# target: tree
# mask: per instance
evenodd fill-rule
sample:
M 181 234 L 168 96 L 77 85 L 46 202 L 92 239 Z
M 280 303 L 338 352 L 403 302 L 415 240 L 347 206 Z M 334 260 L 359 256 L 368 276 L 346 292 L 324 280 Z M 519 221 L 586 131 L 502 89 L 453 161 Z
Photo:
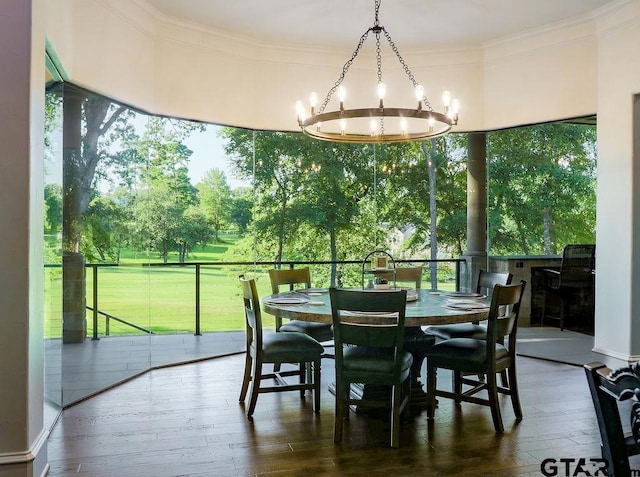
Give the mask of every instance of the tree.
M 252 219 L 253 215 L 252 211 L 254 200 L 252 189 L 242 187 L 234 189 L 231 193 L 229 220 L 238 227 L 238 231 L 240 235 L 246 234 L 248 226 Z
M 235 160 L 235 173 L 241 177 L 252 179 L 258 200 L 255 206 L 253 229 L 255 236 L 254 249 L 273 251 L 277 263 L 285 259 L 285 244 L 288 248 L 287 257 L 295 260 L 295 250 L 301 250 L 304 258 L 308 259 L 319 251 L 327 251 L 332 261 L 339 260 L 338 242 L 348 252 L 353 234 L 343 233 L 355 230 L 354 225 L 360 212 L 360 207 L 372 187 L 372 146 L 338 144 L 312 140 L 301 134 L 283 133 L 262 133 L 226 128 L 221 132 L 226 140 L 225 152 Z M 337 270 L 333 265 L 331 273 L 331 284 L 339 281 Z M 297 248 L 296 244 L 314 242 L 314 247 Z M 326 246 L 314 241 L 314 237 L 322 237 Z M 377 224 L 373 224 L 369 228 L 372 232 Z M 366 240 L 370 248 L 372 239 Z M 347 239 L 339 242 L 338 236 Z M 365 229 L 358 232 L 364 236 Z
M 83 217 L 83 245 L 82 249 L 84 256 L 92 262 L 97 259 L 104 262 L 108 259 L 115 262 L 119 262 L 121 248 L 125 240 L 129 235 L 129 223 L 131 219 L 128 209 L 120 204 L 112 197 L 97 197 L 92 200 Z M 94 250 L 99 255 L 95 258 Z
M 595 234 L 595 127 L 564 124 L 545 124 L 490 133 L 488 137 L 489 217 L 491 246 L 494 253 L 533 253 L 556 254 L 568 243 L 579 241 L 593 242 Z
M 44 192 L 45 210 L 45 232 L 52 234 L 61 231 L 62 223 L 62 187 L 58 184 L 46 184 Z
M 219 232 L 225 223 L 229 220 L 231 211 L 231 191 L 229 187 L 225 176 L 223 172 L 217 169 L 208 170 L 201 182 L 196 186 L 198 190 L 200 205 L 211 225 L 213 229 L 215 242 L 218 242 L 219 236 Z

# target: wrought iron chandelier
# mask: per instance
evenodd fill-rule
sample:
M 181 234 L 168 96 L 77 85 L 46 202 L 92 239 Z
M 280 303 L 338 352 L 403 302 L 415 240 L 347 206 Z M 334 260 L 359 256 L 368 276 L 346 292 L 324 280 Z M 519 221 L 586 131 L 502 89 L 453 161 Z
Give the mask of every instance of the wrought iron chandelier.
M 298 124 L 306 135 L 322 140 L 350 143 L 388 143 L 420 140 L 446 134 L 458 120 L 459 101 L 451 98 L 449 91 L 443 91 L 444 112 L 434 111 L 424 92 L 424 88 L 417 82 L 387 31 L 379 22 L 379 11 L 381 0 L 375 0 L 375 23 L 361 37 L 352 57 L 344 65 L 340 75 L 318 109 L 318 93 L 310 93 L 310 114 L 307 114 L 301 101 L 296 102 Z M 346 90 L 342 84 L 346 75 L 371 32 L 376 37 L 377 93 L 379 102 L 377 107 L 349 109 L 345 108 Z M 416 108 L 385 107 L 384 100 L 386 89 L 382 73 L 382 61 L 380 43 L 381 34 L 383 34 L 413 86 L 417 104 Z M 339 100 L 339 110 L 324 112 L 336 92 Z

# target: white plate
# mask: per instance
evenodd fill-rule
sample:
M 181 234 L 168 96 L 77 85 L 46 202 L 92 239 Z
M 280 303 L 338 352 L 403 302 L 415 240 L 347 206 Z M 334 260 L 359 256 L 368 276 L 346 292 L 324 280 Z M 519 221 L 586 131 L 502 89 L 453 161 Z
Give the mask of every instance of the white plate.
M 414 294 L 407 294 L 406 299 L 407 302 L 413 302 L 418 300 L 418 296 Z
M 289 305 L 304 304 L 309 303 L 310 299 L 306 296 L 302 296 L 286 295 L 288 296 L 266 298 L 264 301 L 266 304 L 283 305 Z
M 458 310 L 469 311 L 473 311 L 488 310 L 489 306 L 485 304 L 481 303 L 473 302 L 454 302 L 452 303 L 448 303 L 444 305 L 446 308 Z
M 481 299 L 486 297 L 486 296 L 478 293 L 466 292 L 446 292 L 442 294 L 446 296 L 450 299 Z

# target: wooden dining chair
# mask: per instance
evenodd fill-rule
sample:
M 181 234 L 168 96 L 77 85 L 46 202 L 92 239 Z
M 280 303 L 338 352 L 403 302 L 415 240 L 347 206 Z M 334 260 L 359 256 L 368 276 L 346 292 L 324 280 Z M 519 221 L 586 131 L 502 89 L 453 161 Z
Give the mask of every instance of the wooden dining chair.
M 411 284 L 416 290 L 421 289 L 423 271 L 423 267 L 396 267 L 394 272 L 382 274 L 378 274 L 376 275 L 387 280 L 392 283 L 395 279 L 396 285 Z
M 249 402 L 246 412 L 247 416 L 251 421 L 259 394 L 264 393 L 298 390 L 303 398 L 306 390 L 312 391 L 314 400 L 313 408 L 317 414 L 320 410 L 320 371 L 323 346 L 311 337 L 303 333 L 292 332 L 284 333 L 263 333 L 261 309 L 256 287 L 255 280 L 241 277 L 240 282 L 242 290 L 246 327 L 246 354 L 244 376 L 239 401 L 244 402 L 251 382 L 251 389 Z M 262 369 L 265 362 L 274 364 L 287 363 L 297 364 L 300 369 L 262 374 Z M 285 377 L 298 376 L 299 383 L 294 384 L 286 383 Z M 262 384 L 267 380 L 275 380 L 273 385 Z M 311 380 L 307 383 L 307 374 L 312 376 Z M 311 369 L 313 373 L 306 373 L 307 369 Z
M 311 277 L 309 267 L 294 269 L 270 269 L 269 274 L 272 290 L 272 294 L 280 294 L 282 286 L 288 286 L 288 290 L 294 290 L 296 285 L 302 285 L 303 288 L 311 288 Z M 312 337 L 319 342 L 326 342 L 333 340 L 333 334 L 330 323 L 321 323 L 299 320 L 290 320 L 283 323 L 282 317 L 276 315 L 276 331 L 289 332 L 299 332 L 304 333 Z
M 463 338 L 471 338 L 482 339 L 486 334 L 486 326 L 482 325 L 478 322 L 472 322 L 468 323 L 464 323 L 441 325 L 434 325 L 425 327 L 423 331 L 440 339 Z M 507 285 L 511 283 L 513 275 L 507 272 L 490 272 L 483 270 L 479 270 L 476 276 L 475 285 L 475 293 L 490 295 L 496 284 Z
M 390 407 L 391 431 L 390 441 L 391 447 L 399 447 L 400 415 L 409 402 L 411 366 L 413 361 L 412 355 L 404 350 L 404 335 L 406 300 L 406 290 L 381 291 L 340 289 L 330 288 L 330 294 L 334 332 L 336 389 L 334 435 L 334 443 L 342 442 L 344 420 L 348 418 L 351 405 L 367 407 Z M 391 401 L 367 396 L 366 389 L 361 398 L 351 394 L 351 383 L 360 383 L 364 385 L 382 385 L 391 387 Z
M 461 401 L 490 406 L 495 431 L 501 434 L 504 430 L 498 397 L 499 393 L 510 395 L 516 419 L 521 420 L 523 415 L 518 392 L 516 366 L 516 339 L 521 301 L 526 282 L 522 281 L 518 284 L 510 285 L 495 285 L 491 301 L 486 334 L 483 339 L 465 338 L 451 338 L 437 343 L 426 353 L 427 365 L 427 393 L 429 397 L 428 418 L 433 420 L 437 397 L 452 398 L 458 405 Z M 454 379 L 452 392 L 437 388 L 437 369 L 450 369 L 453 373 Z M 497 375 L 507 371 L 508 383 L 498 386 Z M 487 390 L 488 398 L 477 397 L 477 392 Z M 483 376 L 487 379 L 471 379 L 469 375 Z M 471 385 L 471 389 L 463 390 L 463 385 Z M 501 337 L 508 337 L 502 344 Z

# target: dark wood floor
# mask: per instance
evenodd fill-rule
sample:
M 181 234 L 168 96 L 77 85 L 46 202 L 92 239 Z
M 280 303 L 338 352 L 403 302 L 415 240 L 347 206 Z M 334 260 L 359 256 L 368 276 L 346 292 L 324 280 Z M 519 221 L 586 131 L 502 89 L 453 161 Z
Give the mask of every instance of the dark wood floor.
M 210 476 L 256 476 L 383 475 L 388 476 L 447 475 L 541 476 L 540 463 L 547 458 L 599 457 L 599 438 L 596 421 L 582 368 L 527 358 L 519 358 L 519 381 L 525 419 L 516 425 L 509 400 L 502 404 L 506 432 L 502 436 L 494 433 L 488 408 L 467 403 L 457 410 L 448 400 L 441 400 L 433 425 L 428 425 L 425 412 L 419 412 L 402 425 L 401 449 L 388 448 L 388 420 L 380 416 L 352 414 L 343 444 L 335 446 L 332 440 L 334 398 L 326 389 L 333 378 L 333 361 L 324 359 L 322 409 L 318 416 L 311 411 L 311 398 L 301 401 L 297 392 L 260 395 L 253 423 L 247 421 L 238 400 L 244 357 L 237 355 L 198 363 L 156 370 L 67 409 L 52 433 L 49 444 L 50 476 Z M 449 376 L 441 372 L 442 385 L 448 384 Z

